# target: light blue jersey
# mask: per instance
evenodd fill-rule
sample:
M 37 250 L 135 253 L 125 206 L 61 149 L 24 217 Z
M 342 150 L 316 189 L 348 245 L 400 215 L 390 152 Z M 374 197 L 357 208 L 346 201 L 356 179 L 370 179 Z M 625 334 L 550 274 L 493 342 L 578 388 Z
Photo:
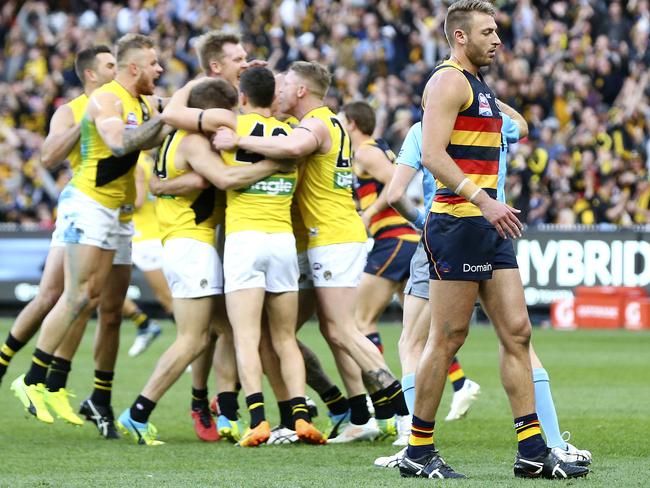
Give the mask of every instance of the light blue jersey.
M 422 129 L 421 122 L 418 122 L 410 128 L 401 148 L 397 160 L 397 164 L 403 164 L 423 172 L 423 189 L 425 209 L 431 208 L 432 201 L 434 197 L 436 189 L 436 184 L 434 176 L 422 164 Z M 500 152 L 498 175 L 497 194 L 497 199 L 502 202 L 505 202 L 505 180 L 507 165 L 507 154 L 509 145 L 518 142 L 520 135 L 519 127 L 509 116 L 502 112 L 502 142 Z
M 402 164 L 413 168 L 418 171 L 422 171 L 423 175 L 423 196 L 425 205 L 424 208 L 428 211 L 431 207 L 436 188 L 436 184 L 435 179 L 428 169 L 422 165 L 422 131 L 421 122 L 416 122 L 409 130 L 398 155 L 396 160 L 397 164 Z
M 498 201 L 505 203 L 505 180 L 507 165 L 507 154 L 509 145 L 518 142 L 520 135 L 519 126 L 507 115 L 501 111 L 502 120 L 503 118 L 502 131 L 502 142 L 500 151 L 498 175 L 497 194 Z

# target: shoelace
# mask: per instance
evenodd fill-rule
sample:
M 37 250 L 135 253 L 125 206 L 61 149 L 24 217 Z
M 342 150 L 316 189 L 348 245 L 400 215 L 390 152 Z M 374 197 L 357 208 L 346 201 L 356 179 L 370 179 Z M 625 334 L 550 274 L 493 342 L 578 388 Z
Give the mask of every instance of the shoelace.
M 208 408 L 202 408 L 198 411 L 199 413 L 199 419 L 202 425 L 206 428 L 210 428 L 211 426 L 212 416 Z

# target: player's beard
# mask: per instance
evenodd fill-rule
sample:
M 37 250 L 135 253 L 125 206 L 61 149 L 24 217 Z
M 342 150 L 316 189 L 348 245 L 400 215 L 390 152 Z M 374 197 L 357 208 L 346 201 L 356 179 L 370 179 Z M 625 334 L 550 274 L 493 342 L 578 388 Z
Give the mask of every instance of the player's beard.
M 142 72 L 136 82 L 136 90 L 139 95 L 153 95 L 154 91 L 154 84 L 153 80 L 148 79 L 148 77 Z
M 485 50 L 473 42 L 469 39 L 465 52 L 468 59 L 472 64 L 480 68 L 480 67 L 487 66 L 491 65 L 494 58 L 490 58 Z

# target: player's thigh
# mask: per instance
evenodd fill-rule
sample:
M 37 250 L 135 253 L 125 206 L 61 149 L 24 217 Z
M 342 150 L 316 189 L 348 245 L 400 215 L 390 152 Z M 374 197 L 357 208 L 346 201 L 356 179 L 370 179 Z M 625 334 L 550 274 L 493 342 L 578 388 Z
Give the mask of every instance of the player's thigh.
M 478 290 L 478 283 L 471 281 L 450 281 L 430 280 L 429 302 L 431 321 L 430 334 L 434 334 L 434 338 L 444 340 L 451 337 L 455 337 L 460 340 L 466 336 L 469 329 L 470 320 L 474 309 Z
M 362 332 L 367 333 L 363 328 L 376 322 L 382 313 L 390 303 L 394 294 L 400 288 L 401 283 L 389 279 L 364 272 L 362 276 L 358 291 L 357 304 L 355 308 L 355 314 L 359 326 L 362 330 Z
M 177 336 L 205 344 L 207 337 L 210 321 L 214 312 L 214 296 L 207 296 L 198 298 L 173 298 L 174 316 L 177 328 Z
M 238 347 L 243 344 L 250 338 L 252 342 L 259 343 L 259 339 L 261 332 L 261 328 L 262 314 L 265 296 L 265 290 L 262 288 L 247 288 L 227 293 L 225 298 L 228 315 Z
M 64 264 L 65 282 L 65 293 L 69 296 L 84 293 L 94 297 L 99 297 L 101 290 L 105 284 L 111 268 L 115 251 L 103 249 L 94 245 L 78 244 L 66 244 Z
M 266 293 L 265 304 L 265 310 L 270 332 L 272 337 L 288 337 L 295 336 L 298 310 L 298 291 L 290 291 L 282 293 Z

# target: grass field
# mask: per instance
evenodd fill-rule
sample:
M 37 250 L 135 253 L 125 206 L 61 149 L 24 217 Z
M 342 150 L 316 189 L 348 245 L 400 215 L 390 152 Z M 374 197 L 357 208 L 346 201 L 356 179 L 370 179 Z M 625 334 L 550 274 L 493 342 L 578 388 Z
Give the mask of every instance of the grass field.
M 375 468 L 371 465 L 376 456 L 391 454 L 396 450 L 389 441 L 337 446 L 268 446 L 247 450 L 224 443 L 205 444 L 195 439 L 188 413 L 190 378 L 186 373 L 159 404 L 152 418 L 167 445 L 155 448 L 134 445 L 128 440 L 104 441 L 90 423 L 78 429 L 59 421 L 49 427 L 27 416 L 9 390 L 9 382 L 27 369 L 32 343 L 14 361 L 0 389 L 0 487 L 120 486 L 314 487 L 425 486 L 429 481 L 400 479 L 398 471 Z M 650 334 L 622 332 L 559 332 L 536 329 L 533 342 L 551 377 L 551 384 L 562 428 L 572 432 L 572 443 L 591 450 L 594 456 L 593 471 L 588 478 L 570 482 L 572 487 L 648 486 L 650 447 Z M 437 445 L 451 465 L 471 478 L 453 483 L 463 487 L 547 486 L 548 481 L 517 480 L 512 477 L 515 442 L 510 411 L 498 378 L 496 338 L 489 327 L 474 326 L 460 357 L 467 375 L 481 384 L 482 394 L 466 419 L 452 423 L 438 422 Z M 174 329 L 167 323 L 162 338 L 143 356 L 129 359 L 124 346 L 120 355 L 113 399 L 117 414 L 132 402 L 151 372 L 156 359 L 173 338 Z M 78 393 L 76 404 L 91 391 L 93 372 L 91 345 L 93 331 L 89 331 L 73 364 L 69 387 Z M 299 335 L 320 354 L 328 371 L 334 373 L 333 361 L 315 325 L 308 325 Z M 388 323 L 381 327 L 388 363 L 397 375 L 400 371 L 395 345 L 401 328 Z M 278 419 L 271 393 L 267 393 L 267 411 L 272 421 Z M 127 323 L 123 332 L 124 344 L 130 345 L 135 331 Z M 448 390 L 443 398 L 441 418 L 446 414 L 451 396 Z M 326 424 L 325 408 L 319 403 L 321 414 L 315 421 L 323 428 Z M 0 321 L 0 335 L 4 340 L 11 320 Z

